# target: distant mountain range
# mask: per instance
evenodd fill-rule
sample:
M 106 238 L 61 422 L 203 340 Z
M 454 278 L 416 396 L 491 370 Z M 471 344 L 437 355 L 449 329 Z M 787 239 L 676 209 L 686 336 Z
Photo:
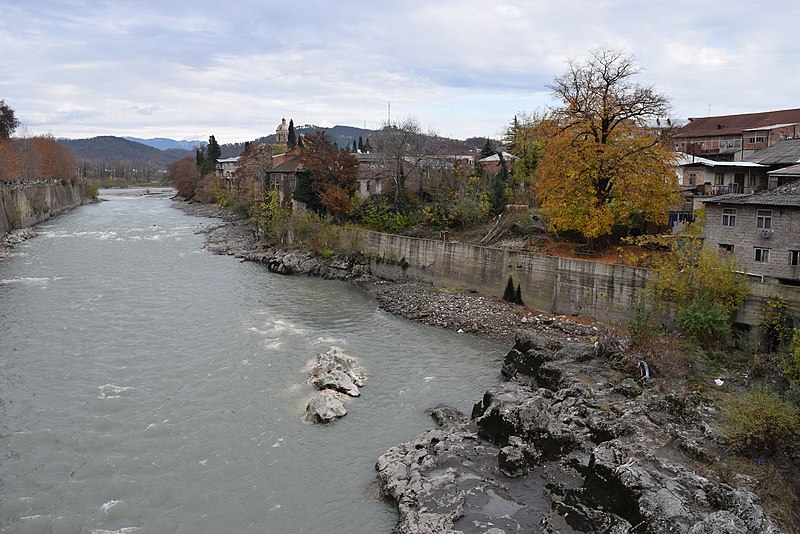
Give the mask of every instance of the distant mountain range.
M 154 138 L 144 139 L 135 137 L 125 136 L 124 139 L 136 142 L 161 150 L 175 149 L 186 150 L 193 150 L 198 147 L 207 145 L 207 141 L 195 140 L 188 141 L 186 140 L 176 141 L 172 139 L 164 138 Z

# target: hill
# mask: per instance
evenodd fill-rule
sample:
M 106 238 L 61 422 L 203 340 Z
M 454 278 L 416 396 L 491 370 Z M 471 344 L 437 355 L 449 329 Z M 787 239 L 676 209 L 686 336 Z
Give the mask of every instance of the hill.
M 123 138 L 111 136 L 100 136 L 87 139 L 58 139 L 59 143 L 67 147 L 78 161 L 95 161 L 116 162 L 121 161 L 130 162 L 141 167 L 147 166 L 159 170 L 164 170 L 171 163 L 187 156 L 194 157 L 194 150 L 170 149 L 162 150 Z
M 161 150 L 175 149 L 186 150 L 193 150 L 197 147 L 208 145 L 206 141 L 196 140 L 185 140 L 177 141 L 172 139 L 159 137 L 146 139 L 134 137 L 125 136 L 124 139 L 140 143 Z

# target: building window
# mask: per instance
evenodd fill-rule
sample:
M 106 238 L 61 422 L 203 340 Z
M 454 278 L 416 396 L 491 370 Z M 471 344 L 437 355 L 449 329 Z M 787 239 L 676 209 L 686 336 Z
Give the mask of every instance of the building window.
M 693 172 L 691 173 L 689 173 L 689 185 L 696 185 L 697 174 Z
M 732 208 L 723 208 L 722 213 L 722 226 L 727 227 L 734 227 L 736 220 L 736 209 Z
M 749 174 L 747 178 L 747 185 L 751 187 L 756 185 L 756 176 L 752 174 Z
M 755 144 L 764 143 L 765 139 L 765 137 L 761 136 L 755 136 L 753 137 L 749 137 L 746 141 L 750 144 Z
M 771 210 L 757 210 L 757 228 L 762 229 L 771 229 L 772 214 Z
M 722 185 L 724 182 L 724 173 L 716 173 L 715 176 L 715 185 Z
M 719 244 L 719 254 L 722 255 L 726 255 L 733 254 L 734 250 L 734 245 L 730 244 Z
M 790 265 L 795 266 L 800 266 L 800 250 L 790 250 L 789 253 L 789 261 Z
M 763 248 L 755 248 L 754 261 L 757 262 L 761 262 L 765 263 L 769 261 L 769 249 Z

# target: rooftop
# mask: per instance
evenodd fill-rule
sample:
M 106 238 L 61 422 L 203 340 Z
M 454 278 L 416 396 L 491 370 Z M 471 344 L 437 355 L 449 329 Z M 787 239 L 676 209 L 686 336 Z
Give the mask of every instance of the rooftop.
M 677 164 L 682 166 L 687 165 L 703 165 L 713 167 L 744 167 L 761 168 L 765 165 L 748 161 L 716 161 L 683 153 L 679 153 Z
M 788 165 L 800 163 L 800 139 L 789 139 L 785 140 L 781 140 L 771 147 L 758 151 L 749 158 L 753 162 L 768 165 Z
M 772 129 L 779 125 L 787 125 L 800 123 L 800 108 L 794 109 L 712 117 L 690 118 L 688 123 L 676 131 L 674 138 L 683 138 L 740 134 L 746 130 Z
M 800 207 L 800 180 L 798 180 L 773 189 L 753 194 L 730 194 L 713 197 L 703 200 L 704 203 L 746 205 L 783 206 Z

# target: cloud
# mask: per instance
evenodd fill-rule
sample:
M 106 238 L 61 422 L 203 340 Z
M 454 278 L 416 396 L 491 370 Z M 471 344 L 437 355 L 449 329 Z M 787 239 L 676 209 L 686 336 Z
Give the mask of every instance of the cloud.
M 390 101 L 393 119 L 413 116 L 441 134 L 456 137 L 499 134 L 516 113 L 535 110 L 552 103 L 547 84 L 566 70 L 567 59 L 583 60 L 591 49 L 610 46 L 632 53 L 643 68 L 639 80 L 672 98 L 677 117 L 705 115 L 711 102 L 713 112 L 721 114 L 795 107 L 800 81 L 790 67 L 800 55 L 800 44 L 794 36 L 800 5 L 758 11 L 742 0 L 732 0 L 724 6 L 678 0 L 668 3 L 644 4 L 630 0 L 527 2 L 461 0 L 430 3 L 402 0 L 389 3 L 337 2 L 267 3 L 248 0 L 224 4 L 203 0 L 189 4 L 149 0 L 108 2 L 52 0 L 22 3 L 11 0 L 0 0 L 0 46 L 5 51 L 0 57 L 0 94 L 27 126 L 61 136 L 130 135 L 141 137 L 205 138 L 212 133 L 222 142 L 249 140 L 272 132 L 283 115 L 297 123 L 346 124 L 376 128 L 387 118 Z

